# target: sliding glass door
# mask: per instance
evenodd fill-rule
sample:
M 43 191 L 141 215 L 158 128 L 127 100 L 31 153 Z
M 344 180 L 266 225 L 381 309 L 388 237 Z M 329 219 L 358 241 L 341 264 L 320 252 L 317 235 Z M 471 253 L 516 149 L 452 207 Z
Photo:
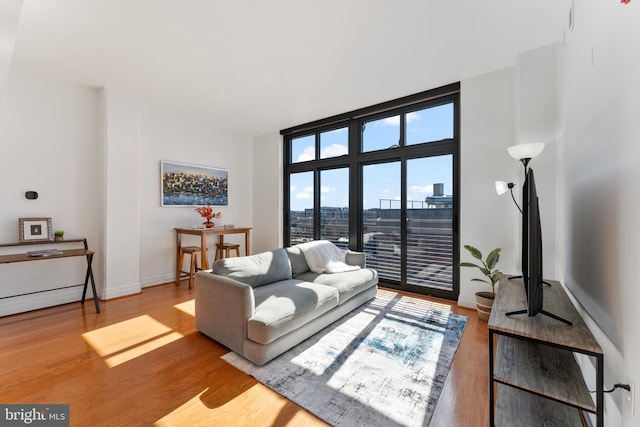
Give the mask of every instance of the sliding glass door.
M 449 293 L 453 291 L 454 251 L 453 226 L 453 155 L 444 155 L 362 165 L 362 246 L 367 255 L 367 264 L 378 271 L 380 278 L 398 287 L 422 293 Z
M 406 206 L 406 283 L 410 286 L 426 287 L 446 291 L 453 291 L 453 253 L 454 249 L 453 232 L 453 155 L 443 155 L 431 157 L 407 160 L 407 171 L 406 188 L 408 198 Z
M 362 169 L 362 207 L 362 246 L 367 256 L 367 265 L 377 270 L 380 278 L 400 284 L 402 275 L 401 262 L 402 247 L 400 222 L 401 204 L 399 197 L 401 193 L 401 162 L 394 162 L 365 165 Z

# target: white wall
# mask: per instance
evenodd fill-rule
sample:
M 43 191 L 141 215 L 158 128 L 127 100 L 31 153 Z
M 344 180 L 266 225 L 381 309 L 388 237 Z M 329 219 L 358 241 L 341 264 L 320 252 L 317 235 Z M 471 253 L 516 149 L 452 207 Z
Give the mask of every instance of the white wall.
M 495 247 L 502 247 L 501 258 L 498 267 L 504 274 L 519 275 L 521 271 L 521 214 L 508 193 L 501 196 L 496 195 L 494 184 L 497 179 L 515 183 L 514 196 L 520 206 L 524 176 L 523 164 L 509 156 L 507 148 L 516 144 L 532 142 L 545 142 L 545 150 L 528 164 L 535 172 L 541 210 L 544 250 L 544 278 L 556 279 L 556 219 L 555 214 L 556 192 L 555 184 L 556 90 L 556 46 L 551 45 L 519 54 L 514 67 L 485 74 L 461 81 L 461 178 L 460 243 L 475 246 L 485 255 Z M 459 305 L 475 307 L 474 292 L 490 290 L 490 287 L 470 280 L 478 275 L 477 269 L 460 269 L 460 295 L 458 301 Z M 461 261 L 472 260 L 467 251 L 461 250 Z
M 640 7 L 640 3 L 599 2 L 575 0 L 574 30 L 565 29 L 566 44 L 561 52 L 560 97 L 560 113 L 558 182 L 562 196 L 558 204 L 561 249 L 559 267 L 564 282 L 575 296 L 588 324 L 603 348 L 605 359 L 605 384 L 633 382 L 636 386 L 640 385 L 640 341 L 638 337 L 638 303 L 640 296 L 638 277 L 640 222 L 640 199 L 638 195 L 638 165 L 640 161 L 640 123 L 637 113 L 640 109 Z M 631 416 L 624 403 L 625 392 L 618 391 L 605 396 L 605 425 L 640 426 L 640 409 L 636 398 L 636 416 Z M 593 367 L 587 364 L 585 369 L 593 371 Z
M 13 53 L 19 19 L 22 7 L 23 0 L 3 0 L 0 4 L 0 99 L 2 96 L 10 68 L 11 60 Z
M 83 236 L 88 238 L 90 248 L 95 250 L 94 269 L 99 295 L 106 299 L 138 292 L 146 286 L 173 281 L 175 277 L 175 227 L 193 226 L 203 222 L 193 208 L 160 206 L 160 161 L 164 160 L 225 168 L 229 170 L 229 207 L 220 208 L 223 224 L 253 227 L 253 142 L 251 137 L 228 131 L 208 118 L 197 117 L 144 101 L 129 93 L 113 88 L 98 90 L 58 81 L 18 68 L 14 65 L 11 69 L 4 94 L 0 101 L 0 180 L 3 184 L 0 188 L 0 242 L 18 242 L 18 217 L 53 217 L 53 229 L 64 229 L 67 237 Z M 83 258 L 0 265 L 0 297 L 82 283 L 86 265 Z M 0 300 L 0 315 L 4 315 L 79 300 L 82 287 Z M 36 201 L 25 200 L 24 193 L 28 190 L 38 191 L 40 196 Z M 225 239 L 244 244 L 243 235 L 234 235 Z M 24 252 L 23 248 L 3 248 L 2 253 Z M 253 229 L 252 238 L 261 236 L 260 229 Z
M 253 225 L 254 190 L 253 149 L 252 139 L 248 136 L 227 131 L 221 126 L 208 119 L 182 113 L 169 108 L 142 102 L 140 120 L 140 162 L 139 166 L 140 204 L 140 279 L 143 287 L 175 280 L 175 238 L 174 227 L 189 227 L 201 224 L 203 219 L 190 207 L 161 207 L 160 164 L 162 160 L 228 169 L 229 176 L 229 207 L 213 207 L 222 213 L 222 218 L 215 222 L 220 225 L 226 224 L 253 227 L 251 242 L 261 238 L 262 230 Z M 226 235 L 225 241 L 239 243 L 244 251 L 244 234 Z M 192 236 L 185 236 L 183 242 L 199 245 L 199 240 Z M 209 243 L 211 249 L 215 239 L 211 238 Z
M 103 262 L 103 272 L 100 298 L 107 299 L 140 292 L 140 256 L 139 247 L 130 243 L 140 241 L 140 176 L 139 172 L 140 150 L 140 104 L 136 96 L 109 88 L 101 90 L 101 99 L 103 127 L 104 132 L 101 136 L 102 174 L 100 178 L 104 184 L 102 189 L 103 199 L 103 216 L 100 252 Z
M 545 279 L 554 280 L 559 279 L 556 269 L 557 252 L 556 247 L 557 223 L 556 214 L 556 143 L 557 63 L 557 46 L 554 44 L 518 54 L 516 66 L 516 138 L 513 144 L 528 143 L 545 143 L 545 148 L 540 155 L 530 161 L 529 166 L 534 172 L 540 208 L 543 246 L 543 274 Z M 521 188 L 524 180 L 524 168 L 518 161 L 517 185 Z M 521 247 L 522 235 L 519 212 L 517 218 L 517 248 Z M 520 249 L 516 261 L 518 275 L 521 270 Z
M 515 182 L 517 175 L 522 170 L 508 154 L 506 148 L 514 144 L 515 69 L 509 68 L 461 81 L 461 171 L 460 242 L 461 246 L 469 244 L 481 250 L 484 256 L 495 247 L 502 247 L 500 269 L 506 273 L 515 272 L 515 261 L 520 252 L 513 235 L 517 232 L 515 215 L 519 213 L 508 193 L 498 198 L 494 184 L 496 180 Z M 477 282 L 471 282 L 472 277 L 477 277 L 477 270 L 462 268 L 460 272 L 460 288 L 459 305 L 475 307 L 474 293 L 478 291 L 490 291 L 490 287 Z M 461 261 L 470 261 L 471 258 L 463 248 L 460 255 Z
M 253 253 L 259 253 L 283 246 L 283 197 L 282 179 L 283 167 L 283 146 L 282 137 L 276 132 L 254 138 L 254 156 L 253 160 L 254 170 L 253 188 L 254 192 L 254 207 L 253 222 L 255 227 L 261 231 L 254 239 Z
M 18 242 L 18 217 L 52 217 L 53 229 L 64 229 L 66 237 L 86 237 L 91 248 L 96 248 L 100 233 L 100 210 L 101 198 L 100 183 L 96 171 L 100 169 L 99 142 L 99 96 L 97 90 L 52 80 L 28 71 L 12 68 L 9 74 L 5 90 L 0 102 L 0 242 Z M 0 296 L 5 296 L 37 291 L 44 289 L 78 284 L 83 282 L 86 263 L 81 257 L 64 259 L 0 265 Z M 80 300 L 82 287 L 53 292 L 41 293 L 23 297 L 0 300 L 0 315 Z M 38 200 L 26 200 L 25 193 L 28 189 L 39 192 Z M 95 258 L 94 271 L 99 278 L 101 270 L 101 259 Z M 27 252 L 25 248 L 4 248 L 3 253 Z

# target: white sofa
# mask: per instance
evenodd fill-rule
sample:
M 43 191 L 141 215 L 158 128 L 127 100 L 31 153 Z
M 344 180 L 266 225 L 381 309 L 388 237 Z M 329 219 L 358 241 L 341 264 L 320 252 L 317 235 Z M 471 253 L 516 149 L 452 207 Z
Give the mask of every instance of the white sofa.
M 358 270 L 333 273 L 315 273 L 310 270 L 304 254 L 299 245 L 245 257 L 221 259 L 214 264 L 212 271 L 201 271 L 196 274 L 195 295 L 195 318 L 196 328 L 206 335 L 258 365 L 262 365 L 314 334 L 375 296 L 377 291 L 378 277 L 376 271 L 365 267 L 365 254 L 360 252 L 344 251 L 345 264 L 360 266 Z

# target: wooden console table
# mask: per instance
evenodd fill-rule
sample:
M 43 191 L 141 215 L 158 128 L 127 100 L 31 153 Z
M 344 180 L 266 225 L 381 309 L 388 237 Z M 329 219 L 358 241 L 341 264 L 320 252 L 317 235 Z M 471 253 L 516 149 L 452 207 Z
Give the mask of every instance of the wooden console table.
M 201 241 L 202 269 L 207 270 L 210 268 L 207 254 L 207 236 L 212 235 L 219 235 L 218 243 L 224 243 L 224 234 L 245 234 L 245 255 L 250 255 L 250 227 L 220 227 L 206 228 L 175 228 L 176 236 L 176 268 L 177 272 L 176 277 L 176 283 L 180 283 L 180 273 L 181 267 L 179 264 L 181 244 L 181 238 L 183 234 L 200 236 Z
M 507 312 L 526 308 L 526 299 L 522 279 L 507 279 L 505 275 L 500 282 L 489 321 L 490 426 L 535 426 L 548 425 L 577 426 L 585 425 L 585 411 L 596 415 L 598 427 L 603 427 L 603 351 L 566 294 L 559 282 L 550 281 L 551 286 L 544 286 L 544 309 L 572 322 L 573 327 L 541 314 L 531 317 L 526 314 L 506 316 Z M 590 394 L 576 360 L 574 353 L 587 355 L 595 361 L 596 371 L 596 389 L 595 402 Z
M 0 244 L 0 247 L 25 247 L 35 245 L 48 245 L 52 244 L 61 245 L 71 243 L 83 243 L 84 248 L 62 249 L 57 254 L 48 254 L 44 256 L 32 256 L 27 253 L 23 253 L 0 255 L 0 264 L 4 264 L 20 262 L 49 260 L 62 258 L 84 256 L 87 262 L 87 266 L 81 303 L 84 304 L 89 281 L 91 284 L 96 313 L 100 313 L 100 310 L 92 268 L 92 263 L 94 252 L 88 249 L 86 237 L 76 239 L 68 239 L 53 241 L 47 241 L 10 243 Z M 72 285 L 61 287 L 26 293 L 0 297 L 0 299 L 4 299 L 69 288 L 82 285 Z

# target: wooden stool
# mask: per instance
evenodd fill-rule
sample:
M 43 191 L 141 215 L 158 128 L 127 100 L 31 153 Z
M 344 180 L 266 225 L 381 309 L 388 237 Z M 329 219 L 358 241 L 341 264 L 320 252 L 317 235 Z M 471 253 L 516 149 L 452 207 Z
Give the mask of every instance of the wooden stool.
M 180 278 L 186 277 L 188 275 L 189 278 L 188 287 L 191 290 L 195 276 L 195 272 L 199 270 L 198 266 L 197 255 L 201 253 L 201 248 L 197 246 L 187 246 L 185 247 L 181 247 L 178 269 L 180 270 Z M 182 267 L 184 260 L 185 253 L 191 255 L 190 264 L 190 271 L 188 272 L 182 271 Z
M 241 245 L 237 244 L 225 243 L 221 244 L 219 242 L 216 246 L 216 253 L 215 260 L 231 256 L 230 255 L 230 251 L 235 249 L 236 257 L 240 256 L 239 250 L 240 246 Z

